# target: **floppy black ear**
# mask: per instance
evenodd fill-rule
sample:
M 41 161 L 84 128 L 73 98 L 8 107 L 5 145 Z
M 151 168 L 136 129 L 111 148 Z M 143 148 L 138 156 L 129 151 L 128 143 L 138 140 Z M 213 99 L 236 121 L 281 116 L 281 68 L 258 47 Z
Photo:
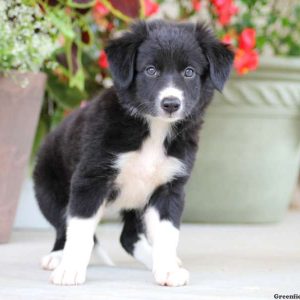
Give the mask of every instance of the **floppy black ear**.
M 124 88 L 128 88 L 132 81 L 134 75 L 135 65 L 135 61 L 137 50 L 139 46 L 146 37 L 146 26 L 144 22 L 139 22 L 131 25 L 131 30 L 124 33 L 121 37 L 111 40 L 105 50 L 108 58 L 109 66 L 112 76 L 114 82 L 117 87 Z
M 197 24 L 195 30 L 196 38 L 206 57 L 209 64 L 209 72 L 211 80 L 214 86 L 217 90 L 222 91 L 223 88 L 226 81 L 229 76 L 233 62 L 234 54 L 232 50 L 230 50 L 229 46 L 217 40 L 211 31 L 205 25 Z

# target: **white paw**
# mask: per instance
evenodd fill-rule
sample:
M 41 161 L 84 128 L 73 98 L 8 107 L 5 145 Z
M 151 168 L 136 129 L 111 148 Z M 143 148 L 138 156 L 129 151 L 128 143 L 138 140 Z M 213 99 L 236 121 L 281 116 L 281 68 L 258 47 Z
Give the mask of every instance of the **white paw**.
M 186 285 L 188 283 L 189 279 L 189 273 L 186 269 L 182 268 L 179 267 L 172 271 L 168 272 L 167 272 L 163 270 L 158 270 L 154 272 L 155 281 L 160 285 L 173 287 Z
M 60 251 L 56 251 L 52 252 L 49 254 L 44 256 L 41 261 L 41 265 L 43 269 L 48 270 L 54 270 L 60 263 L 62 258 L 62 254 L 63 252 L 61 249 Z
M 82 284 L 85 282 L 86 276 L 86 268 L 66 267 L 62 265 L 59 265 L 52 273 L 50 277 L 50 281 L 54 284 L 59 285 L 77 285 Z

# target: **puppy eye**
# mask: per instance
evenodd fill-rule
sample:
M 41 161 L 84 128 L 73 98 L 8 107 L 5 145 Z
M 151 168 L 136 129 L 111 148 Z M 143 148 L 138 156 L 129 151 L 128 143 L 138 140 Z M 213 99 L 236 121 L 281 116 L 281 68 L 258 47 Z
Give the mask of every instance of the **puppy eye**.
M 146 67 L 145 71 L 148 76 L 154 77 L 158 75 L 158 73 L 157 69 L 153 66 L 149 66 L 147 67 Z
M 190 78 L 194 76 L 195 72 L 193 68 L 189 67 L 185 69 L 184 72 L 184 76 L 188 78 Z

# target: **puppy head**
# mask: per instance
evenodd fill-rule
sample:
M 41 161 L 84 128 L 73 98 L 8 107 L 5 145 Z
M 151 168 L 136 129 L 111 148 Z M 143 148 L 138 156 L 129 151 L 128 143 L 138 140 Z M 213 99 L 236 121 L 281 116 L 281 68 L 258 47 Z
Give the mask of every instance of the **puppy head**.
M 228 78 L 233 60 L 233 54 L 227 46 L 218 41 L 206 27 L 200 24 L 195 25 L 189 23 L 181 24 L 169 23 L 161 21 L 135 23 L 128 32 L 110 42 L 106 50 L 113 79 L 121 104 L 133 114 L 156 117 L 171 122 L 187 118 L 200 108 L 205 106 L 206 102 L 211 98 L 213 88 L 221 91 L 227 78 Z

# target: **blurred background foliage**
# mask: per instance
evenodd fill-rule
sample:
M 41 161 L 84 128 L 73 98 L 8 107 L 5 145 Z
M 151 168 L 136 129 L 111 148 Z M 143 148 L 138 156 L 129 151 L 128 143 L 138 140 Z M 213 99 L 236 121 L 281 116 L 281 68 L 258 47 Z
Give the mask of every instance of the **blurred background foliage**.
M 84 106 L 87 101 L 104 88 L 110 87 L 112 83 L 108 69 L 108 64 L 104 50 L 108 39 L 118 34 L 136 19 L 159 18 L 181 21 L 190 21 L 205 20 L 214 30 L 220 39 L 225 43 L 231 44 L 236 54 L 235 58 L 234 67 L 238 74 L 243 75 L 250 71 L 254 71 L 259 65 L 259 55 L 273 55 L 300 56 L 300 5 L 298 0 L 0 0 L 0 71 L 7 71 L 13 69 L 24 71 L 34 71 L 38 68 L 47 73 L 48 79 L 45 97 L 33 149 L 35 153 L 43 137 L 74 109 L 80 106 Z M 17 48 L 17 40 L 24 48 Z M 32 42 L 25 43 L 30 35 Z M 20 53 L 28 53 L 23 57 Z

